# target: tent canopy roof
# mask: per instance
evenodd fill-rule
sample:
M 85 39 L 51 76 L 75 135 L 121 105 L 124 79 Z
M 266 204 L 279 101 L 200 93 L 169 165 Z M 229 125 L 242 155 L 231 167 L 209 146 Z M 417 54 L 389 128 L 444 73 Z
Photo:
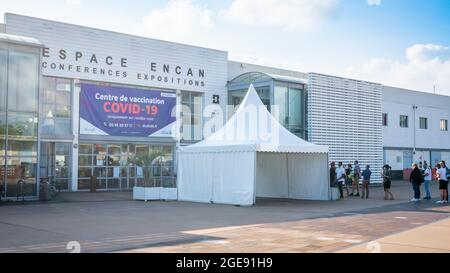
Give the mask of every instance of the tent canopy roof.
M 328 153 L 330 149 L 326 146 L 321 146 L 310 143 L 296 136 L 283 127 L 269 112 L 259 97 L 253 85 L 251 85 L 246 96 L 234 115 L 224 126 L 215 133 L 201 142 L 190 146 L 180 148 L 180 152 L 188 152 L 192 153 L 199 152 L 247 152 L 251 151 L 260 152 L 285 153 Z

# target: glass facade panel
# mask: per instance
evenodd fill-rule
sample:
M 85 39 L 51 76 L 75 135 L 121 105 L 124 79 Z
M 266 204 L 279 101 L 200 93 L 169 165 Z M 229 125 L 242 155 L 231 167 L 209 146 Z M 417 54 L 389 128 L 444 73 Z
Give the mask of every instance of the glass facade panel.
M 176 187 L 176 181 L 174 175 L 173 146 L 150 145 L 144 144 L 80 144 L 79 161 L 79 190 L 90 189 L 89 180 L 91 176 L 95 176 L 100 190 L 121 190 L 132 189 L 136 184 L 142 186 L 157 187 L 161 186 L 168 187 Z
M 10 51 L 9 55 L 8 84 L 8 109 L 13 111 L 32 112 L 37 112 L 38 108 L 38 76 L 37 69 L 40 55 L 23 52 Z
M 274 90 L 274 105 L 278 107 L 279 111 L 279 117 L 278 121 L 286 128 L 293 133 L 302 138 L 306 138 L 305 131 L 306 110 L 305 101 L 305 94 L 303 89 L 284 86 L 275 85 Z
M 0 46 L 0 111 L 5 111 L 6 109 L 6 103 L 7 83 L 7 72 L 8 64 L 7 66 L 8 58 L 8 53 L 7 49 L 1 47 L 1 44 Z
M 72 113 L 71 100 L 72 80 L 50 77 L 43 77 L 43 86 L 41 96 L 43 98 L 42 113 L 41 112 L 42 120 L 41 125 L 42 134 L 45 138 L 72 139 Z
M 182 122 L 181 135 L 183 141 L 197 141 L 203 138 L 202 120 L 203 110 L 203 94 L 199 93 L 189 92 L 182 92 L 181 101 L 182 107 L 183 105 L 181 116 Z
M 18 113 L 14 113 L 10 112 L 8 115 L 8 133 L 10 136 L 14 136 L 21 139 L 25 138 L 29 139 L 37 138 L 38 123 L 37 114 Z
M 293 88 L 290 88 L 289 93 L 289 126 L 292 127 L 297 127 L 301 128 L 303 124 L 302 123 L 302 112 L 303 108 L 302 101 L 302 90 Z
M 6 138 L 6 112 L 1 112 L 0 110 L 0 157 L 1 157 L 5 156 Z
M 289 96 L 288 95 L 288 88 L 286 87 L 276 86 L 274 89 L 274 105 L 278 107 L 279 115 L 279 120 L 278 120 L 283 126 L 287 127 L 289 121 L 288 119 L 289 115 L 288 100 Z
M 91 144 L 80 144 L 79 147 L 79 154 L 91 155 L 93 152 L 93 145 Z
M 0 43 L 0 189 L 1 187 L 0 193 L 0 197 L 4 197 L 6 187 L 5 172 L 6 168 L 5 163 L 5 158 L 6 136 L 6 99 L 7 89 L 8 55 L 8 51 L 6 46 Z
M 89 178 L 93 175 L 92 168 L 93 167 L 79 167 L 78 170 L 78 175 L 80 179 L 83 178 Z
M 71 182 L 71 143 L 65 143 L 41 142 L 40 159 L 40 174 L 41 178 L 48 178 L 49 182 L 55 185 L 58 190 L 66 191 L 69 190 Z
M 228 117 L 231 117 L 237 109 L 237 108 L 241 103 L 245 97 L 246 93 L 247 95 L 248 88 L 246 89 L 238 90 L 234 90 L 230 92 L 229 93 L 229 105 L 234 106 L 234 108 L 232 112 L 228 114 Z M 265 86 L 261 87 L 257 87 L 255 88 L 263 103 L 267 108 L 270 112 L 271 110 L 271 94 L 272 94 L 270 86 Z
M 16 157 L 19 156 L 24 157 L 22 156 L 31 157 L 36 157 L 37 155 L 37 142 L 35 141 L 20 141 L 9 139 L 8 138 L 8 142 L 7 155 Z
M 28 158 L 24 157 L 9 157 L 7 160 L 6 177 L 7 175 L 6 184 L 6 197 L 17 197 L 18 195 L 31 196 L 37 196 L 37 179 L 37 161 L 35 157 Z M 26 182 L 24 184 L 17 182 L 22 179 Z
M 305 117 L 306 117 L 305 95 L 304 91 L 301 89 L 293 88 L 289 88 L 289 116 L 288 129 L 293 133 L 299 137 L 304 138 L 306 137 L 305 132 Z

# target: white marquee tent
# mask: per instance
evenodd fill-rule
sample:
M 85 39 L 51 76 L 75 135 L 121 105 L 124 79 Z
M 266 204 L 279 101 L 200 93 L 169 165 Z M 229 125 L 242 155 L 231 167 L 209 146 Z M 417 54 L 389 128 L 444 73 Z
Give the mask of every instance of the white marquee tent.
M 178 200 L 186 201 L 240 205 L 255 205 L 257 197 L 283 198 L 313 200 L 331 200 L 328 166 L 328 147 L 315 145 L 297 137 L 280 125 L 263 104 L 252 85 L 245 98 L 231 119 L 218 131 L 202 142 L 186 147 L 180 147 L 178 154 Z

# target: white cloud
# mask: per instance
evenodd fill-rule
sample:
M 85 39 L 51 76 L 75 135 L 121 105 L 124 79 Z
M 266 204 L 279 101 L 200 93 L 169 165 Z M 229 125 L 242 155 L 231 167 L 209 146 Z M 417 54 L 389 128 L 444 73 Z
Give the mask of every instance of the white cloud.
M 212 17 L 212 12 L 205 6 L 194 5 L 191 0 L 171 0 L 162 8 L 153 10 L 141 20 L 144 26 L 145 32 L 144 34 L 150 37 L 155 38 L 186 43 L 197 44 L 202 42 L 205 35 L 212 29 L 214 25 Z
M 384 84 L 416 90 L 423 91 L 432 92 L 435 84 L 438 93 L 450 95 L 450 47 L 441 45 L 425 44 L 416 44 L 406 49 L 406 61 L 402 62 L 397 60 L 383 59 L 373 59 L 366 63 L 360 66 L 347 68 L 346 76 L 377 82 Z
M 367 0 L 367 4 L 370 6 L 381 6 L 382 2 L 381 0 Z
M 234 0 L 229 8 L 220 12 L 222 16 L 231 22 L 243 24 L 251 26 L 272 27 L 280 27 L 286 30 L 309 30 L 317 26 L 326 18 L 327 14 L 337 6 L 339 0 L 285 0 L 281 1 L 273 0 Z

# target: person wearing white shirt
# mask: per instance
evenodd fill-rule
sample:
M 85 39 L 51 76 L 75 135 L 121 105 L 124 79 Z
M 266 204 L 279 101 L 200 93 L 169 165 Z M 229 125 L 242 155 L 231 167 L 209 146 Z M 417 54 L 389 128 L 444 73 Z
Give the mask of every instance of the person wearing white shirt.
M 336 168 L 336 177 L 338 186 L 340 193 L 340 198 L 343 199 L 344 197 L 343 191 L 343 187 L 346 186 L 347 193 L 347 197 L 349 195 L 349 191 L 346 185 L 346 172 L 343 166 L 343 163 L 339 161 L 338 168 Z
M 430 183 L 432 179 L 432 172 L 431 168 L 427 165 L 424 172 L 424 185 L 425 189 L 426 197 L 423 198 L 426 200 L 430 200 L 431 198 L 430 187 Z
M 447 199 L 448 189 L 448 184 L 449 182 L 447 176 L 447 171 L 445 165 L 446 164 L 440 164 L 437 172 L 437 176 L 439 180 L 439 187 L 441 195 L 441 200 L 436 203 L 440 204 L 444 204 L 448 203 Z

